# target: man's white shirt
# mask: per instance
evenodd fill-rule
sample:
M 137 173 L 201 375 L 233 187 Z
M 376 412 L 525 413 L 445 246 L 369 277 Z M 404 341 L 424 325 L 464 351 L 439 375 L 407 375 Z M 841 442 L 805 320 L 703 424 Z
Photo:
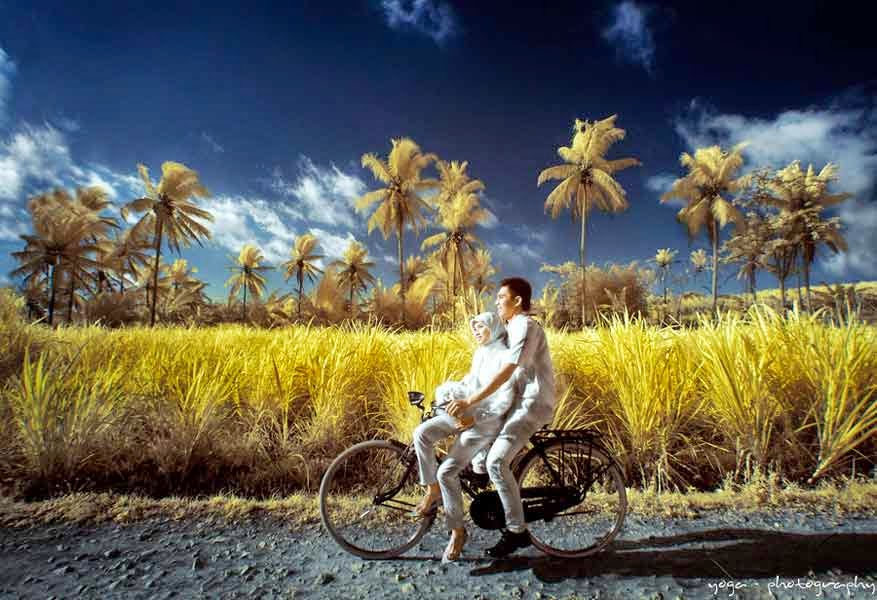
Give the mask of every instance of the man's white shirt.
M 521 371 L 522 405 L 538 413 L 553 412 L 556 403 L 555 382 L 553 368 L 547 341 L 544 331 L 538 323 L 525 314 L 517 314 L 506 323 L 509 347 L 506 353 L 505 363 L 517 365 Z

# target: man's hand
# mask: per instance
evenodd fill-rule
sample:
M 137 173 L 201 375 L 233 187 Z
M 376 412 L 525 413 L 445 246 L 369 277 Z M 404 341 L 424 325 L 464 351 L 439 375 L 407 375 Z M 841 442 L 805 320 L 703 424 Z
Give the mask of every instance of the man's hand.
M 475 421 L 474 417 L 468 416 L 464 416 L 458 419 L 457 431 L 462 432 L 470 428 L 474 425 Z
M 454 417 L 458 417 L 462 415 L 472 404 L 471 399 L 467 397 L 467 398 L 459 400 L 455 400 L 449 403 L 447 409 L 448 414 Z

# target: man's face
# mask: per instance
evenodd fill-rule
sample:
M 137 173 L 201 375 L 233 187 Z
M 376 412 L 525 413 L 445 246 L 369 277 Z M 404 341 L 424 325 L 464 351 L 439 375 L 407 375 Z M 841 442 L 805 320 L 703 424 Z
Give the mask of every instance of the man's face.
M 498 316 L 504 321 L 507 321 L 520 311 L 521 298 L 513 295 L 507 286 L 502 286 L 498 291 L 495 304 Z

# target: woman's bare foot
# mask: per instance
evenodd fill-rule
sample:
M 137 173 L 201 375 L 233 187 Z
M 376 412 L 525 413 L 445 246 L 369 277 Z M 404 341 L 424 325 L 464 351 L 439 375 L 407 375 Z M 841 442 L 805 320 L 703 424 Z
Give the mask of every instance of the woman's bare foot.
M 453 529 L 451 536 L 442 558 L 442 563 L 453 562 L 459 559 L 468 537 L 467 531 L 464 529 Z
M 414 512 L 420 516 L 424 517 L 429 515 L 435 508 L 441 498 L 441 493 L 437 484 L 434 486 L 430 485 L 427 493 L 421 500 L 419 504 L 415 507 Z

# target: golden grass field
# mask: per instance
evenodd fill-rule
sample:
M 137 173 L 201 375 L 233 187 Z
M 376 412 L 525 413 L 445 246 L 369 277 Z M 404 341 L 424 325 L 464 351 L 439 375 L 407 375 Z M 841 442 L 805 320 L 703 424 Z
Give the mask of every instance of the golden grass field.
M 475 344 L 465 330 L 402 332 L 357 323 L 329 328 L 294 326 L 266 331 L 233 324 L 209 328 L 140 327 L 112 330 L 95 327 L 46 328 L 22 323 L 7 296 L 1 303 L 0 336 L 4 341 L 0 406 L 0 479 L 24 498 L 71 491 L 141 493 L 157 495 L 226 493 L 262 498 L 315 489 L 326 466 L 341 449 L 363 439 L 386 436 L 408 441 L 420 413 L 407 404 L 406 390 L 431 391 L 444 380 L 463 376 Z M 723 315 L 717 324 L 704 320 L 697 329 L 661 328 L 615 316 L 605 326 L 580 332 L 547 332 L 562 392 L 555 420 L 556 427 L 590 427 L 599 430 L 626 470 L 629 484 L 647 490 L 711 490 L 765 476 L 806 487 L 839 477 L 872 477 L 877 459 L 877 328 L 852 320 L 841 326 L 827 326 L 819 317 L 793 312 L 784 319 L 767 306 L 755 306 L 740 316 Z

